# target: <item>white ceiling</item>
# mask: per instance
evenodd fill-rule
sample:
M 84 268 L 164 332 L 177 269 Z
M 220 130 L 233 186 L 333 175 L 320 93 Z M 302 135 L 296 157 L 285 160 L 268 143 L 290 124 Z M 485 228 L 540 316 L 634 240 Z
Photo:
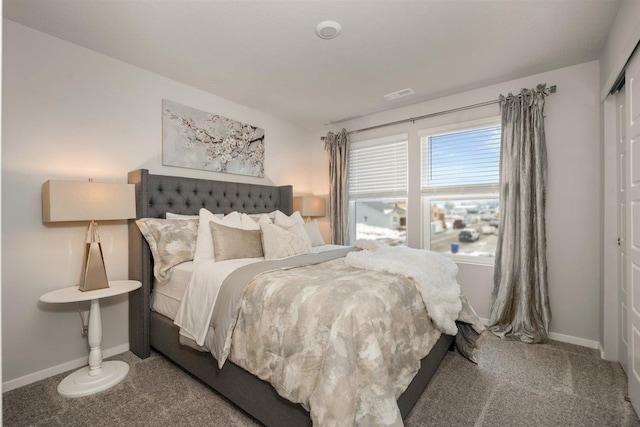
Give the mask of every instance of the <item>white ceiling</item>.
M 77 44 L 225 98 L 308 127 L 396 107 L 597 59 L 606 39 L 619 5 L 620 0 L 539 0 L 307 1 L 198 1 L 172 0 L 157 1 L 123 0 L 4 0 L 4 17 Z M 342 26 L 342 33 L 335 40 L 322 40 L 315 35 L 315 26 L 322 20 L 337 20 Z M 416 94 L 394 101 L 385 101 L 384 94 L 411 87 Z

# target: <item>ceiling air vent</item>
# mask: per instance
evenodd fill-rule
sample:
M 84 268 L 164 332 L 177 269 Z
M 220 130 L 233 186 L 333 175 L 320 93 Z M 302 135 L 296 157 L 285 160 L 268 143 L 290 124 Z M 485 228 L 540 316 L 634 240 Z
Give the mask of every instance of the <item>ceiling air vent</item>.
M 412 89 L 408 88 L 401 90 L 391 93 L 384 95 L 384 98 L 389 101 L 394 100 L 398 98 L 410 95 L 415 93 Z

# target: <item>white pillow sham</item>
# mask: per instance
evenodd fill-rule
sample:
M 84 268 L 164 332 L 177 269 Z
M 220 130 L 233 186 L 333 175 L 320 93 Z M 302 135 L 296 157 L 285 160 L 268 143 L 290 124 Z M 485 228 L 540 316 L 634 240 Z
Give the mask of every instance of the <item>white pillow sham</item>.
M 259 221 L 266 221 L 271 224 L 271 221 L 267 215 L 263 214 L 255 216 L 248 215 L 248 214 L 244 213 L 240 214 L 241 218 L 241 228 L 245 230 L 260 230 Z
M 212 221 L 229 227 L 242 228 L 241 217 L 238 212 L 232 212 L 225 216 L 221 219 L 205 208 L 201 208 L 199 212 L 199 221 L 197 238 L 194 259 L 194 264 L 206 260 L 215 259 L 215 255 L 213 241 L 209 224 Z
M 248 215 L 256 221 L 258 221 L 261 217 L 266 215 L 272 222 L 275 217 L 275 213 L 278 211 L 273 211 L 269 213 L 249 214 Z
M 307 223 L 304 223 L 304 228 L 310 240 L 313 247 L 321 246 L 326 245 L 321 234 L 318 224 L 316 220 L 313 220 Z
M 275 211 L 269 214 L 264 213 L 260 214 L 248 214 L 247 216 L 253 220 L 254 222 L 259 223 L 262 221 L 265 221 L 269 223 L 273 223 L 273 219 L 275 215 Z
M 278 210 L 276 212 L 275 210 L 274 223 L 277 225 L 288 227 L 290 227 L 297 224 L 304 225 L 304 220 L 301 215 L 299 211 L 295 211 L 292 215 L 289 216 Z
M 166 219 L 199 219 L 199 215 L 189 215 L 167 212 L 166 215 Z

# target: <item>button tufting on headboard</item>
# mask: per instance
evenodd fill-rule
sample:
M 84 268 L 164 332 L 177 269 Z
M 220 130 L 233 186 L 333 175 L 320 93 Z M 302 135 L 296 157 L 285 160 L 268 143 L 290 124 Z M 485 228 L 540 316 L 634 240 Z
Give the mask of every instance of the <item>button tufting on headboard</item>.
M 292 214 L 292 186 L 275 187 L 271 186 L 156 175 L 149 174 L 147 170 L 142 169 L 128 173 L 128 182 L 135 184 L 137 217 L 165 218 L 167 212 L 197 215 L 200 208 L 204 207 L 215 213 L 228 213 L 244 205 L 250 213 L 267 213 L 277 209 L 287 214 Z M 148 357 L 150 353 L 149 340 L 149 298 L 153 281 L 153 263 L 149 247 L 134 222 L 130 220 L 129 233 L 129 278 L 133 280 L 141 280 L 143 288 L 132 293 L 129 300 L 130 349 L 140 357 Z

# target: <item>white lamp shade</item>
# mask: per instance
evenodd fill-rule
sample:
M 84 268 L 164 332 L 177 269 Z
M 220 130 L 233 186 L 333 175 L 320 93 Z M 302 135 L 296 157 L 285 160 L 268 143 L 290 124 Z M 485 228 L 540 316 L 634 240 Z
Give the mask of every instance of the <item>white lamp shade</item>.
M 136 217 L 135 200 L 135 184 L 102 183 L 70 181 L 55 181 L 49 180 L 42 185 L 42 194 L 43 222 L 82 221 L 96 220 L 96 221 L 129 219 Z
M 324 217 L 326 214 L 326 198 L 322 197 L 310 196 L 298 196 L 293 198 L 293 211 L 299 211 L 303 217 Z

